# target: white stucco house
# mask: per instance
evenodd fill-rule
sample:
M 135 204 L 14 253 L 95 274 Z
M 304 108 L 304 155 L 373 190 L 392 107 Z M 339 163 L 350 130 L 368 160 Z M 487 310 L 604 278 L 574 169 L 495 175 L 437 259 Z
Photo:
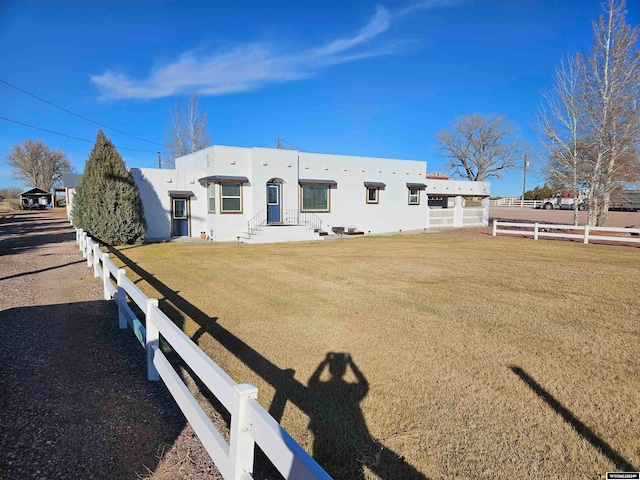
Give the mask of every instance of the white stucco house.
M 488 225 L 489 183 L 451 180 L 441 175 L 429 175 L 425 161 L 320 154 L 280 149 L 231 147 L 216 145 L 177 159 L 174 169 L 130 168 L 141 193 L 148 225 L 147 240 L 162 239 L 179 236 L 204 237 L 216 242 L 237 241 L 252 243 L 305 240 L 321 240 L 324 235 L 343 234 L 374 234 L 394 232 L 423 231 L 432 227 Z M 464 196 L 482 199 L 481 205 L 465 207 Z

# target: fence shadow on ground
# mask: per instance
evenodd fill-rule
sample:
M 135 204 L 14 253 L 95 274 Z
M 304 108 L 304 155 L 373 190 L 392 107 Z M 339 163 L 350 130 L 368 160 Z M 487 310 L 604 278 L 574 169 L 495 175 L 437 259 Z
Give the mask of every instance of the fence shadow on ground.
M 114 302 L 90 301 L 82 302 L 6 309 L 0 312 L 0 439 L 0 478 L 88 478 L 103 479 L 138 478 L 157 468 L 159 461 L 157 448 L 163 444 L 173 444 L 186 425 L 183 415 L 162 383 L 148 382 L 146 378 L 146 357 L 134 335 L 123 335 L 117 326 L 117 309 Z
M 309 427 L 314 434 L 313 457 L 335 480 L 361 478 L 365 465 L 383 480 L 427 480 L 426 476 L 409 464 L 400 456 L 371 437 L 362 414 L 359 404 L 368 391 L 368 381 L 348 354 L 331 352 L 322 360 L 306 386 L 294 378 L 295 371 L 291 369 L 282 369 L 217 322 L 217 317 L 211 317 L 130 259 L 122 251 L 109 247 L 109 251 L 133 272 L 141 277 L 162 296 L 159 300 L 161 310 L 182 329 L 188 317 L 200 326 L 191 339 L 196 343 L 205 334 L 211 335 L 214 339 L 275 389 L 275 393 L 269 412 L 277 421 L 281 420 L 286 403 L 291 401 L 310 418 Z M 357 385 L 346 382 L 343 377 L 347 369 L 351 369 L 358 380 Z M 320 381 L 320 375 L 325 369 L 330 373 L 329 381 Z M 206 396 L 206 388 L 199 384 L 201 392 Z
M 582 437 L 598 450 L 614 464 L 616 468 L 622 471 L 633 472 L 638 470 L 619 453 L 612 448 L 607 442 L 598 436 L 585 424 L 581 421 L 568 409 L 523 369 L 517 366 L 509 366 L 509 369 L 516 375 L 539 397 L 543 400 L 568 424 Z

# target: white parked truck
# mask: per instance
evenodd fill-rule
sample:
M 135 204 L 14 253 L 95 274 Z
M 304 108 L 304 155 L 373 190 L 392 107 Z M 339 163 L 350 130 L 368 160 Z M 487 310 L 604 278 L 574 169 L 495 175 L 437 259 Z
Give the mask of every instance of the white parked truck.
M 574 193 L 571 191 L 562 191 L 564 192 L 557 193 L 551 197 L 545 198 L 542 202 L 540 207 L 547 210 L 558 209 L 563 209 L 570 210 L 574 208 Z M 587 206 L 587 197 L 586 193 L 581 191 L 577 198 L 579 210 L 585 210 Z

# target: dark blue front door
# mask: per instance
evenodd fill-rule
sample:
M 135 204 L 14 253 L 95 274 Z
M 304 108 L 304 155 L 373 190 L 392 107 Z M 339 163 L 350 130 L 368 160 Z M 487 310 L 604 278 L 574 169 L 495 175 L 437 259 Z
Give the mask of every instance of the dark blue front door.
M 267 184 L 267 223 L 271 224 L 274 223 L 281 223 L 280 193 L 280 184 Z
M 172 220 L 173 224 L 173 236 L 189 236 L 188 202 L 188 199 L 184 198 L 173 198 L 173 216 Z

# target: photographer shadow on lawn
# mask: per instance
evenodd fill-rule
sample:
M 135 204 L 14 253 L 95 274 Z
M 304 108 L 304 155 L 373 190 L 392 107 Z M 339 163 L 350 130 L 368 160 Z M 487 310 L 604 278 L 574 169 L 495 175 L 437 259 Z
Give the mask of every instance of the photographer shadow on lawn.
M 348 353 L 329 352 L 313 373 L 308 382 L 308 394 L 307 413 L 310 417 L 309 428 L 313 433 L 314 438 L 313 449 L 315 459 L 336 479 L 363 478 L 365 466 L 383 479 L 418 479 L 425 480 L 425 476 L 406 463 L 404 459 L 385 447 L 370 434 L 360 406 L 361 401 L 365 398 L 369 390 L 369 383 Z M 352 374 L 356 382 L 347 380 Z

